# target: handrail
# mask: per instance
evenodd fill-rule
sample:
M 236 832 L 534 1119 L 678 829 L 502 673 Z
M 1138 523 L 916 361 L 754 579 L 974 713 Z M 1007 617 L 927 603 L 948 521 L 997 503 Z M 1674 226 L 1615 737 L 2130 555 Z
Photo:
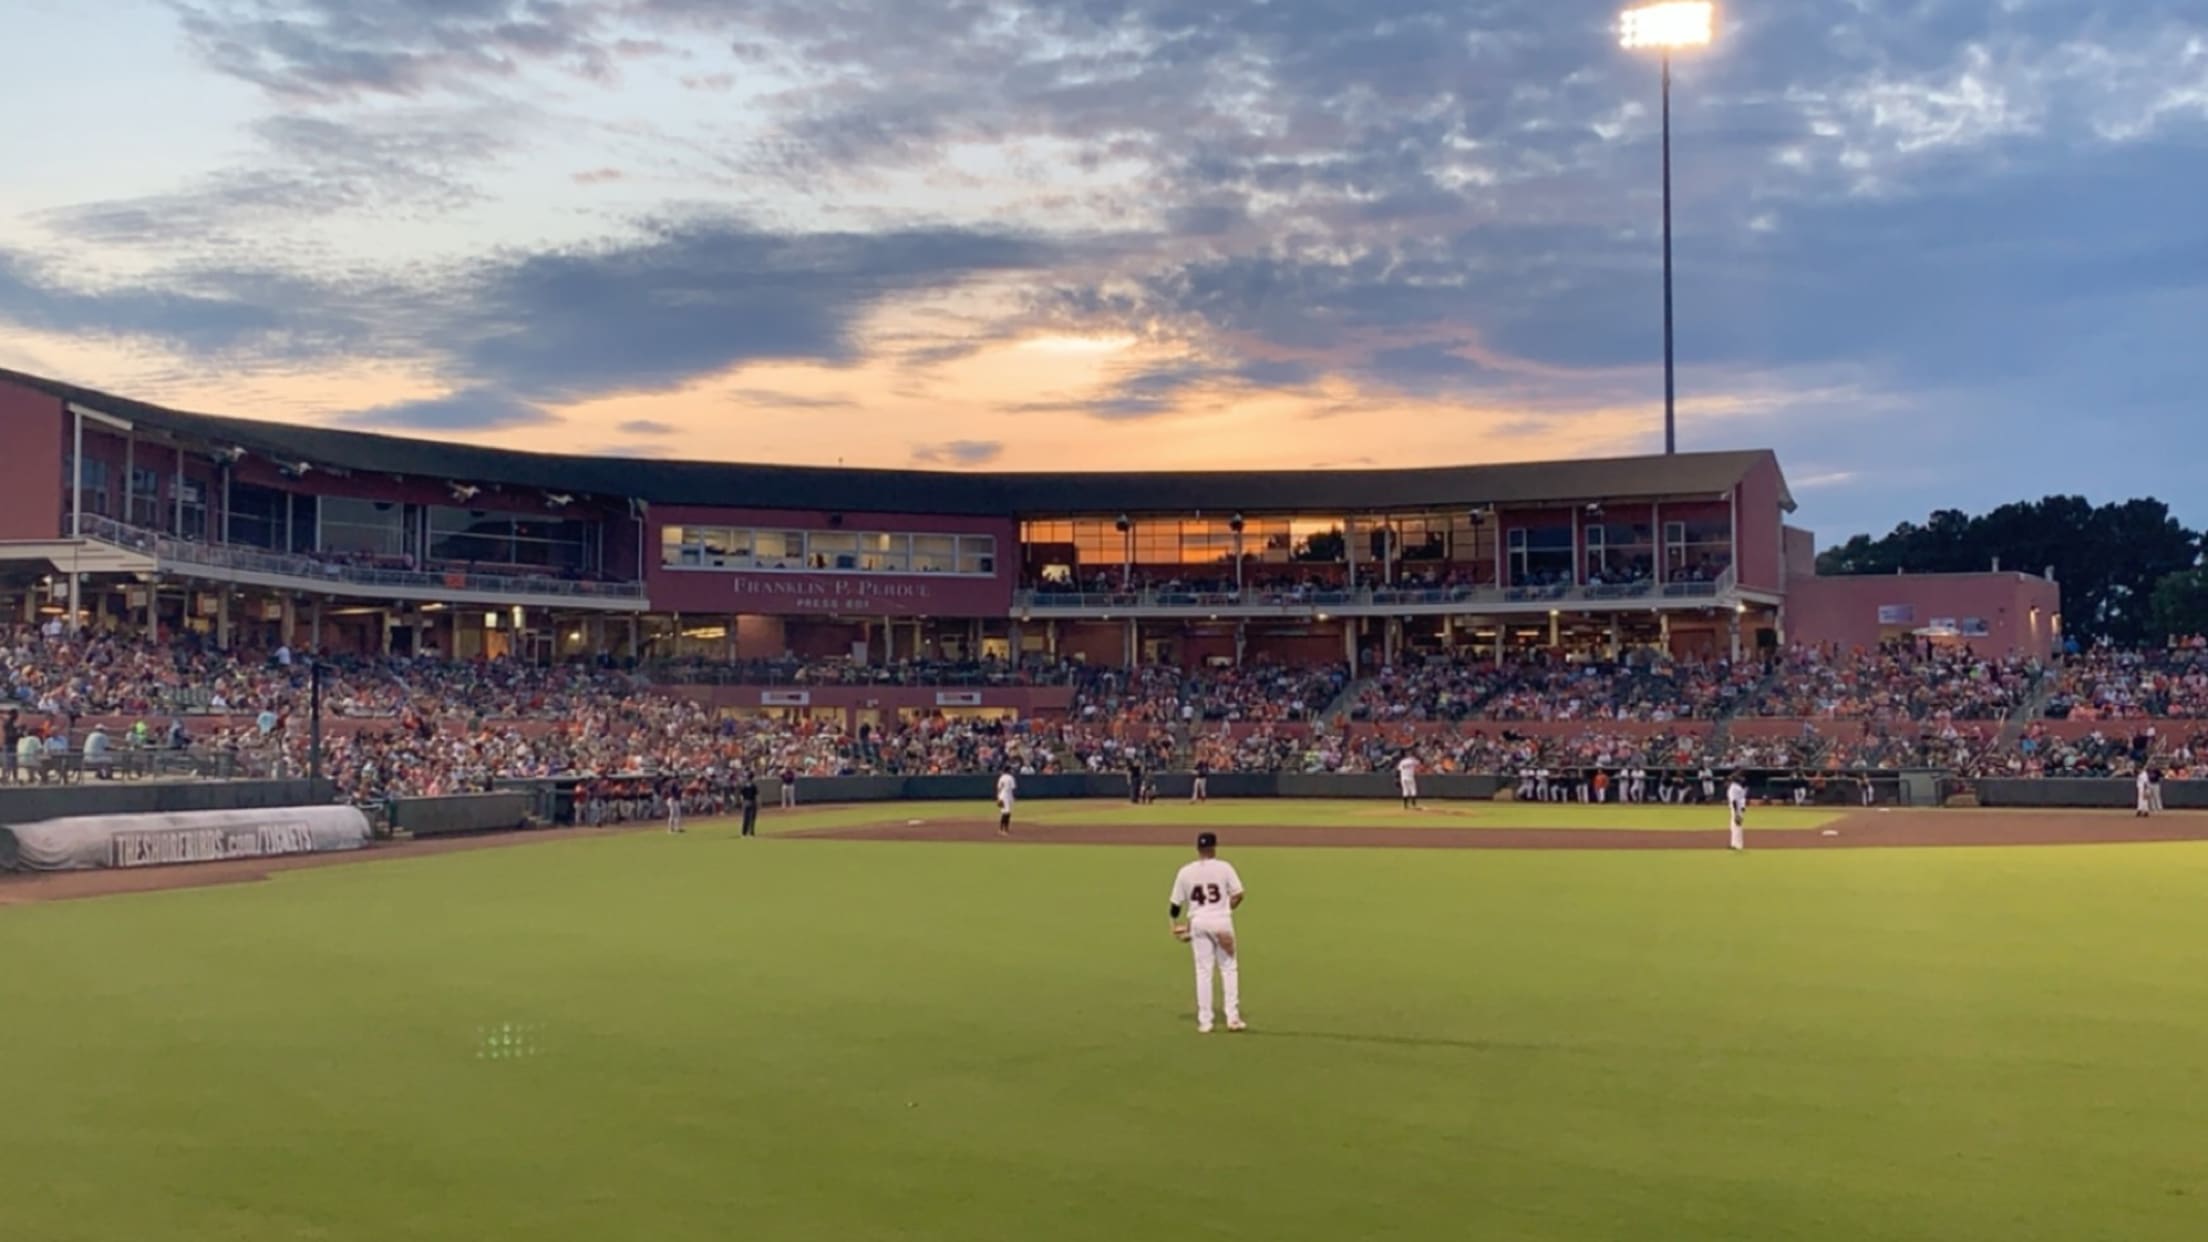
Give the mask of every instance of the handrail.
M 88 537 L 175 564 L 299 578 L 320 582 L 361 586 L 463 591 L 501 595 L 543 595 L 631 600 L 644 598 L 644 583 L 480 574 L 464 570 L 407 570 L 348 564 L 307 556 L 196 542 L 138 528 L 98 515 L 83 514 L 83 533 Z
M 1733 576 L 1730 570 L 1717 579 L 1660 583 L 1649 580 L 1615 584 L 1520 586 L 1324 589 L 1250 588 L 1240 592 L 1160 589 L 1108 592 L 1017 591 L 1015 607 L 1040 613 L 1178 608 L 1192 611 L 1261 608 L 1288 611 L 1320 611 L 1352 607 L 1440 606 L 1531 603 L 1548 604 L 1653 599 L 1712 599 L 1733 591 Z

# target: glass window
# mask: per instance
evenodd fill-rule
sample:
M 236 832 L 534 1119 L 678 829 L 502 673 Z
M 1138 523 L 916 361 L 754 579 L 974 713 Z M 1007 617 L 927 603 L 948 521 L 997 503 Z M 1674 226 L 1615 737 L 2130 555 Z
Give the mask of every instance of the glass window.
M 758 568 L 791 570 L 802 569 L 806 567 L 806 533 L 802 531 L 759 531 L 757 535 L 756 556 Z
M 994 574 L 995 542 L 992 536 L 965 536 L 960 539 L 960 555 L 958 572 L 965 574 Z
M 883 533 L 860 535 L 859 567 L 865 571 L 902 573 L 910 571 L 910 535 Z
M 808 537 L 809 568 L 826 571 L 855 571 L 858 567 L 858 535 L 844 532 L 814 532 Z
M 379 502 L 347 498 L 325 497 L 320 500 L 320 549 L 326 552 L 389 557 L 403 556 L 405 549 L 404 507 L 394 502 Z
M 912 570 L 917 573 L 945 573 L 956 572 L 958 551 L 956 537 L 937 535 L 913 535 L 912 540 Z

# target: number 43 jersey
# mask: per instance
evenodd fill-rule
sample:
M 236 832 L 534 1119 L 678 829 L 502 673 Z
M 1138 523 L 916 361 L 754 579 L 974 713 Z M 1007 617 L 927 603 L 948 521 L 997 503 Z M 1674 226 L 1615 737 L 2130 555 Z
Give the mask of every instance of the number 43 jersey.
M 1232 928 L 1231 899 L 1244 891 L 1235 868 L 1219 859 L 1200 859 L 1183 866 L 1176 876 L 1171 897 L 1172 904 L 1187 909 L 1190 924 L 1218 928 Z

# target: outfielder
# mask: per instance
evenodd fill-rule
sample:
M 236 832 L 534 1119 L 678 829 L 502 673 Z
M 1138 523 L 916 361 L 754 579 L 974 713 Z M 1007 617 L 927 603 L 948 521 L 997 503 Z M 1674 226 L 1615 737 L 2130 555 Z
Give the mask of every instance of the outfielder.
M 1420 765 L 1419 761 L 1415 755 L 1405 754 L 1397 765 L 1400 791 L 1405 809 L 1417 809 L 1418 795 L 1417 777 Z
M 1239 1010 L 1239 980 L 1237 950 L 1232 913 L 1242 902 L 1245 890 L 1233 866 L 1216 857 L 1216 834 L 1206 831 L 1196 838 L 1198 859 L 1179 869 L 1172 887 L 1169 912 L 1171 934 L 1192 945 L 1196 978 L 1198 1025 L 1200 1034 L 1214 1030 L 1212 974 L 1215 966 L 1220 979 L 1228 1030 L 1235 1033 L 1246 1029 Z M 1186 924 L 1180 921 L 1184 907 L 1189 912 Z
M 1725 793 L 1730 814 L 1730 848 L 1734 851 L 1744 851 L 1744 831 L 1745 815 L 1748 804 L 1748 792 L 1743 774 L 1735 772 L 1730 779 Z
M 1009 834 L 1016 797 L 1017 783 L 1016 777 L 1009 769 L 999 774 L 996 784 L 996 798 L 999 815 L 998 833 L 1003 836 Z

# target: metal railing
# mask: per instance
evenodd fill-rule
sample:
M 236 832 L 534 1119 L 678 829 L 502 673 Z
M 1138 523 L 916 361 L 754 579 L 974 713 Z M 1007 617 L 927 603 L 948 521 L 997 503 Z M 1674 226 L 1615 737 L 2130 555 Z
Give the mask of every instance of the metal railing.
M 226 545 L 207 544 L 133 527 L 103 516 L 85 514 L 82 533 L 89 538 L 153 556 L 164 567 L 192 567 L 296 578 L 318 583 L 365 587 L 459 591 L 508 597 L 522 595 L 625 600 L 642 600 L 645 592 L 644 583 L 480 573 L 457 568 L 417 570 L 353 564 L 314 557 Z
M 1154 609 L 1245 611 L 1256 609 L 1293 613 L 1336 611 L 1355 608 L 1444 607 L 1475 608 L 1488 605 L 1597 603 L 1644 600 L 1710 600 L 1729 594 L 1734 589 L 1735 575 L 1730 568 L 1714 580 L 1579 585 L 1415 587 L 1289 590 L 1254 588 L 1241 591 L 1189 591 L 1157 589 L 1111 592 L 1065 592 L 1024 590 L 1015 593 L 1015 607 L 1038 613 L 1060 613 Z

